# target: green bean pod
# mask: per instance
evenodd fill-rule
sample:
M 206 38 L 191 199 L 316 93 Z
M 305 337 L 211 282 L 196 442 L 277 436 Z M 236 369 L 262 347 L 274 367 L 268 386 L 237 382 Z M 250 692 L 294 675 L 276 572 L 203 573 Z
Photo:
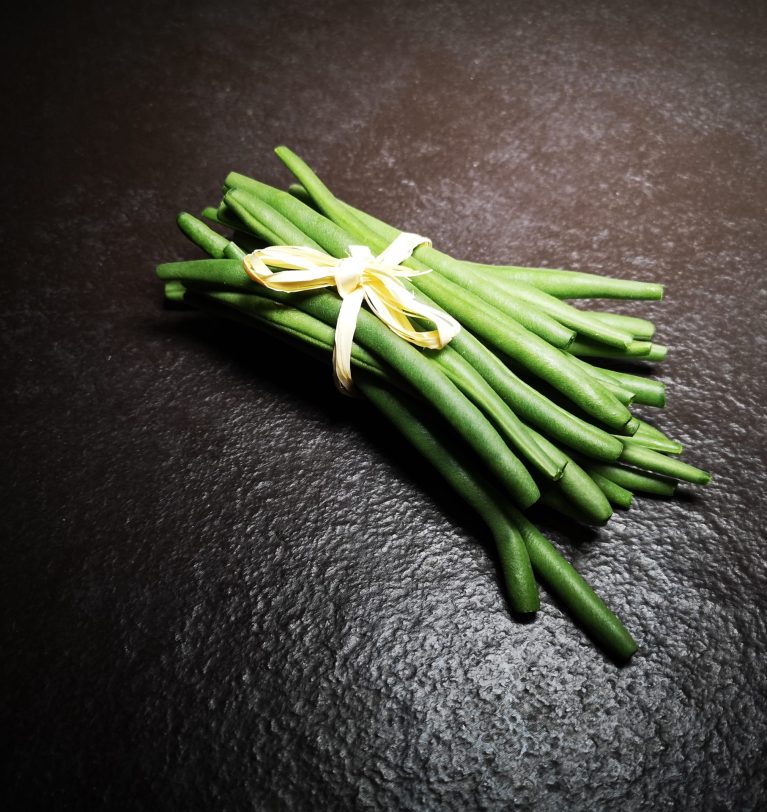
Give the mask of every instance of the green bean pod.
M 682 444 L 672 440 L 662 439 L 651 436 L 637 434 L 630 437 L 619 437 L 624 445 L 636 445 L 664 454 L 680 455 L 684 449 Z
M 627 660 L 637 649 L 637 644 L 616 616 L 611 612 L 583 578 L 555 549 L 535 527 L 518 511 L 508 507 L 507 512 L 516 524 L 525 542 L 534 569 L 566 607 L 574 618 L 594 640 L 613 656 L 620 660 Z
M 659 300 L 663 298 L 663 286 L 656 283 L 650 283 L 565 270 L 542 268 L 530 268 L 514 266 L 499 266 L 468 262 L 466 264 L 477 269 L 496 273 L 505 280 L 530 284 L 558 298 L 572 299 L 585 298 L 600 298 L 646 300 Z
M 631 506 L 633 499 L 633 495 L 631 491 L 619 485 L 611 480 L 592 470 L 588 472 L 590 476 L 595 483 L 602 491 L 611 504 L 619 508 L 627 509 Z
M 635 444 L 627 444 L 618 460 L 623 463 L 636 466 L 655 473 L 692 483 L 702 485 L 708 484 L 712 476 L 707 472 L 674 458 L 668 457 L 661 453 Z
M 676 488 L 676 481 L 663 476 L 631 469 L 616 465 L 606 464 L 584 463 L 587 473 L 597 473 L 630 491 L 662 496 L 672 496 Z
M 637 361 L 659 362 L 665 360 L 667 353 L 667 348 L 663 345 L 645 341 L 634 341 L 624 350 L 607 346 L 601 343 L 582 339 L 575 339 L 567 351 L 575 356 L 622 360 Z
M 590 310 L 586 311 L 591 317 L 624 331 L 632 335 L 634 339 L 641 340 L 651 340 L 655 334 L 656 330 L 654 323 L 649 320 L 633 316 L 604 311 L 598 311 Z

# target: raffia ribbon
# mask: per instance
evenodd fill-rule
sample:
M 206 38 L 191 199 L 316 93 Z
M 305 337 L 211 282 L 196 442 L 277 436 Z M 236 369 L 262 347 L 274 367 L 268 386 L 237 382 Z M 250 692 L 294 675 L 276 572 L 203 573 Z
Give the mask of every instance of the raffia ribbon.
M 419 301 L 399 280 L 430 272 L 409 270 L 401 265 L 419 245 L 432 243 L 429 239 L 415 234 L 403 232 L 376 258 L 366 246 L 349 245 L 349 257 L 338 259 L 312 248 L 297 246 L 272 246 L 254 251 L 243 259 L 244 269 L 252 279 L 273 290 L 288 292 L 297 292 L 334 286 L 343 300 L 336 325 L 333 357 L 334 379 L 340 391 L 348 395 L 355 393 L 351 373 L 351 351 L 358 314 L 363 302 L 367 302 L 373 313 L 400 337 L 417 346 L 440 350 L 460 331 L 460 324 L 447 313 Z M 435 324 L 435 329 L 422 331 L 413 326 L 411 318 L 425 319 Z M 269 267 L 283 269 L 275 274 Z

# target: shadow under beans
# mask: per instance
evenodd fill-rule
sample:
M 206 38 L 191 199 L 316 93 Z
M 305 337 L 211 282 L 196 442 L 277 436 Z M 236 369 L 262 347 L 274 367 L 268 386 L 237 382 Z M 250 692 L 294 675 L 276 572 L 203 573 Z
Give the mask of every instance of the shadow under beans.
M 546 534 L 554 534 L 568 544 L 580 547 L 596 541 L 599 536 L 599 528 L 581 523 L 560 514 L 545 505 L 537 504 L 527 510 L 528 518 Z
M 300 349 L 250 325 L 228 320 L 225 313 L 217 316 L 187 309 L 171 324 L 166 322 L 153 325 L 153 329 L 176 336 L 182 341 L 221 363 L 234 364 L 238 375 L 244 379 L 256 381 L 293 398 L 303 400 L 332 420 L 344 423 L 360 434 L 366 444 L 397 467 L 400 476 L 429 497 L 450 523 L 461 528 L 474 541 L 480 545 L 492 561 L 496 583 L 510 616 L 520 623 L 531 623 L 536 616 L 512 612 L 505 592 L 502 566 L 490 531 L 476 512 L 461 500 L 433 467 L 414 453 L 412 446 L 394 429 L 382 431 L 380 414 L 364 400 L 341 396 L 332 384 L 331 367 L 327 360 L 312 358 Z M 430 421 L 430 428 L 440 434 L 454 432 L 436 413 Z M 252 349 L 256 344 L 260 350 L 254 354 Z M 178 311 L 186 308 L 172 307 Z
M 344 397 L 333 387 L 329 353 L 319 360 L 304 353 L 301 349 L 251 325 L 233 321 L 224 316 L 190 310 L 186 313 L 175 313 L 172 322 L 159 320 L 150 327 L 155 332 L 175 336 L 193 350 L 218 363 L 226 363 L 242 381 L 253 381 L 296 400 L 305 402 L 321 412 L 329 421 L 343 423 L 359 433 L 365 442 L 398 468 L 400 475 L 431 498 L 441 513 L 481 546 L 492 561 L 495 581 L 509 616 L 517 623 L 528 624 L 535 622 L 536 614 L 520 614 L 512 611 L 504 585 L 503 568 L 491 533 L 481 518 L 459 498 L 430 464 L 414 454 L 412 446 L 395 430 L 382 430 L 380 413 L 365 401 Z M 566 551 L 592 543 L 599 537 L 599 530 L 563 517 L 538 504 L 528 511 L 528 517 L 548 535 L 554 537 Z M 454 450 L 460 459 L 467 451 L 452 428 L 438 414 L 429 418 L 429 428 L 438 435 L 445 433 L 458 442 Z M 546 589 L 553 603 L 567 616 L 566 608 Z
M 216 316 L 174 306 L 173 310 L 185 310 L 172 323 L 160 322 L 151 325 L 151 329 L 164 335 L 172 334 L 208 358 L 234 366 L 238 377 L 246 381 L 257 381 L 274 391 L 305 402 L 321 412 L 329 421 L 347 424 L 362 435 L 366 443 L 391 461 L 410 482 L 433 499 L 442 513 L 489 549 L 493 548 L 492 540 L 484 524 L 474 511 L 464 504 L 428 463 L 415 456 L 411 445 L 394 430 L 382 431 L 380 414 L 364 400 L 342 396 L 333 385 L 330 356 L 313 358 L 301 348 L 250 325 L 229 320 L 224 314 Z
M 159 320 L 151 325 L 152 331 L 164 335 L 172 335 L 204 356 L 220 364 L 225 363 L 234 368 L 238 377 L 245 381 L 257 380 L 293 397 L 306 398 L 311 392 L 311 401 L 328 414 L 348 416 L 353 412 L 353 402 L 347 398 L 341 398 L 333 386 L 329 365 L 321 363 L 306 353 L 297 350 L 271 334 L 227 318 L 224 314 L 217 316 L 186 309 L 186 312 L 175 312 L 173 321 Z M 172 311 L 184 311 L 181 307 L 173 306 Z
M 703 500 L 699 492 L 692 490 L 693 486 L 689 485 L 685 487 L 685 483 L 680 483 L 672 496 L 666 497 L 655 497 L 667 501 L 672 500 L 690 506 L 695 506 L 703 504 Z

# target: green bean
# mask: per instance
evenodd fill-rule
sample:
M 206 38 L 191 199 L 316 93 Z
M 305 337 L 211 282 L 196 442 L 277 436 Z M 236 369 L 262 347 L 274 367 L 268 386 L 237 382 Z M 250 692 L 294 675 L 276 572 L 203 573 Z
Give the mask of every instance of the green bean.
M 222 216 L 217 208 L 211 207 L 207 207 L 201 212 L 201 216 L 223 227 L 231 229 L 237 232 L 237 239 L 239 244 L 249 252 L 263 246 L 263 241 L 254 238 L 251 232 L 248 231 L 246 226 L 235 215 L 228 215 Z
M 449 308 L 463 325 L 472 329 L 536 374 L 541 374 L 545 363 L 556 365 L 556 360 L 549 356 L 544 360 L 539 356 L 547 356 L 551 349 L 540 342 L 534 347 L 532 358 L 520 345 L 527 336 L 512 328 L 512 337 L 503 334 L 503 325 L 493 319 L 492 310 L 477 306 L 477 301 L 461 294 L 455 282 L 467 279 L 460 269 L 461 263 L 424 245 L 416 250 L 416 256 L 425 260 L 425 267 L 436 267 L 452 275 L 447 281 L 421 277 L 413 281 L 415 285 L 442 306 Z M 312 186 L 319 205 L 327 208 L 326 213 L 342 213 L 338 221 L 359 228 L 358 222 L 369 223 L 367 230 L 356 233 L 371 244 L 371 233 L 375 238 L 375 248 L 379 250 L 398 236 L 400 231 L 372 218 L 364 220 L 356 210 L 346 207 L 346 217 L 343 216 L 344 205 L 333 198 L 329 191 L 300 159 L 288 150 L 280 147 L 278 154 L 293 172 Z M 613 394 L 609 389 L 598 385 L 594 387 L 601 398 L 599 409 L 593 402 L 594 392 L 580 392 L 575 381 L 583 381 L 575 373 L 568 375 L 563 366 L 558 369 L 548 369 L 545 379 L 570 397 L 589 414 L 609 423 L 603 410 L 611 408 L 621 414 L 623 424 L 628 418 L 620 398 L 607 399 Z M 576 314 L 575 321 L 581 325 L 579 311 L 533 289 L 525 291 L 526 301 L 544 302 L 558 310 Z M 621 347 L 630 340 L 630 336 L 613 334 Z
M 464 475 L 463 480 L 456 460 L 450 460 L 448 465 L 441 469 L 452 483 L 461 482 L 460 491 L 465 498 L 469 488 L 469 501 L 479 508 L 495 537 L 510 603 L 513 610 L 520 612 L 535 612 L 539 605 L 536 589 L 529 568 L 529 559 L 525 543 L 515 525 L 509 522 L 506 516 Z M 226 303 L 240 310 L 244 307 L 250 314 L 270 327 L 292 334 L 296 331 L 302 340 L 307 340 L 307 331 L 313 335 L 319 326 L 319 345 L 327 350 L 332 343 L 333 329 L 294 309 L 248 294 L 214 293 L 205 296 Z M 392 419 L 391 410 L 386 409 L 380 398 L 399 406 L 393 416 L 395 424 L 417 447 L 422 446 L 418 435 L 425 433 L 427 442 L 432 442 L 429 430 L 413 416 L 413 410 L 405 411 L 402 405 L 402 396 L 395 396 L 384 383 L 376 384 L 366 377 L 357 376 L 358 383 L 364 394 Z M 355 366 L 365 367 L 354 353 Z M 369 355 L 367 361 L 375 367 L 376 361 Z M 544 558 L 543 568 L 545 572 L 548 558 Z M 576 604 L 583 602 L 584 598 L 580 596 Z M 585 603 L 590 603 L 588 592 Z M 606 619 L 611 620 L 608 610 Z M 192 301 L 199 306 L 199 300 Z M 545 539 L 541 546 L 547 546 Z M 370 370 L 379 372 L 381 368 Z
M 634 465 L 655 473 L 696 484 L 705 485 L 710 482 L 711 475 L 704 471 L 675 458 L 670 458 L 656 451 L 635 444 L 625 445 L 619 461 L 630 465 Z
M 590 316 L 631 334 L 636 340 L 652 340 L 656 330 L 654 323 L 646 319 L 611 312 L 588 310 Z
M 227 175 L 225 182 L 226 188 L 243 190 L 271 207 L 296 226 L 308 237 L 320 245 L 326 252 L 335 257 L 343 257 L 348 255 L 349 245 L 355 241 L 332 221 L 312 208 L 303 204 L 292 196 L 273 187 L 237 173 L 232 172 Z
M 518 289 L 510 290 L 492 280 L 484 280 L 475 275 L 457 274 L 444 272 L 438 263 L 428 262 L 434 250 L 424 246 L 415 250 L 414 256 L 423 263 L 423 267 L 439 272 L 448 280 L 471 294 L 470 304 L 477 305 L 477 299 L 485 301 L 485 309 L 495 315 L 497 320 L 501 314 L 507 316 L 553 346 L 564 349 L 572 343 L 576 335 L 572 325 L 566 323 L 564 319 L 560 318 L 561 312 L 548 312 L 558 310 L 549 305 L 547 310 L 536 297 L 546 296 L 532 287 L 526 292 Z M 375 234 L 383 241 L 391 242 L 400 232 L 394 228 L 383 235 L 369 228 L 370 233 Z M 554 303 L 568 315 L 568 306 L 553 298 Z M 545 299 L 542 304 L 548 305 Z M 625 346 L 622 342 L 617 346 Z M 391 232 L 392 240 L 388 236 Z
M 200 291 L 192 288 L 184 291 L 183 300 L 191 306 L 218 314 L 225 311 L 228 318 L 233 318 L 251 326 L 255 325 L 268 332 L 288 341 L 293 346 L 297 346 L 329 363 L 332 357 L 334 342 L 334 330 L 324 323 L 297 309 L 258 295 L 231 291 Z M 369 374 L 386 381 L 388 386 L 404 388 L 404 384 L 394 376 L 393 372 L 381 365 L 380 361 L 354 342 L 352 348 L 352 363 L 355 368 L 364 370 Z
M 570 346 L 567 351 L 576 356 L 593 357 L 611 359 L 623 359 L 633 361 L 664 361 L 668 349 L 663 345 L 645 341 L 634 341 L 623 351 L 597 342 L 589 341 L 585 339 L 576 339 Z
M 509 343 L 504 337 L 505 332 L 512 330 L 518 335 L 520 325 L 554 346 L 566 348 L 575 337 L 575 333 L 536 308 L 503 296 L 499 297 L 491 290 L 485 290 L 486 298 L 481 300 L 476 296 L 461 296 L 462 309 L 456 309 L 457 295 L 462 289 L 456 285 L 452 290 L 453 296 L 448 307 L 463 325 L 483 333 L 492 333 L 497 341 Z M 315 233 L 319 225 L 317 212 L 302 205 L 296 207 L 297 200 L 291 196 L 235 173 L 231 173 L 227 178 L 227 185 L 253 195 L 272 206 L 307 233 Z M 413 285 L 444 309 L 451 292 L 432 280 L 421 277 L 413 280 Z M 325 250 L 336 256 L 343 256 L 349 244 L 362 240 L 369 245 L 368 235 L 344 233 L 340 224 L 335 224 L 344 236 L 340 239 L 346 242 L 344 253 L 338 253 L 339 234 L 333 235 L 331 246 L 324 242 Z M 411 262 L 405 264 L 424 271 L 427 267 Z M 372 246 L 381 251 L 382 247 L 380 243 Z
M 314 207 L 314 203 L 310 195 L 302 185 L 298 183 L 291 183 L 287 190 L 288 193 L 296 198 L 307 206 Z
M 322 351 L 329 360 L 333 352 L 335 329 L 298 309 L 262 297 L 236 292 L 214 292 L 207 295 L 232 307 L 249 316 L 268 322 L 272 326 L 296 338 L 311 344 Z M 393 378 L 392 371 L 384 367 L 377 358 L 357 344 L 352 343 L 352 360 L 353 364 L 380 378 L 385 378 L 391 385 Z
M 389 383 L 358 374 L 357 381 L 361 390 L 437 468 L 462 497 L 480 513 L 494 535 L 510 605 L 514 611 L 525 613 L 536 611 L 540 605 L 529 569 L 530 563 L 595 642 L 613 656 L 624 660 L 636 650 L 636 644 L 620 622 L 582 578 L 520 513 L 510 508 L 499 509 L 502 499 L 455 457 L 416 413 L 418 406 L 413 400 L 391 390 Z M 273 331 L 278 330 L 306 341 L 308 335 L 316 336 L 319 347 L 327 352 L 332 340 L 332 328 L 297 310 L 256 296 L 236 293 L 193 294 L 191 302 L 199 307 L 201 299 L 211 299 L 247 312 Z M 355 344 L 353 351 L 354 366 L 365 370 L 365 363 L 377 377 L 381 371 L 374 358 Z
M 651 342 L 649 350 L 646 356 L 642 359 L 651 362 L 661 362 L 666 359 L 668 350 L 667 346 L 655 342 Z
M 287 219 L 278 215 L 272 207 L 263 204 L 258 199 L 239 190 L 231 190 L 225 194 L 225 201 L 245 223 L 252 222 L 271 236 L 270 240 L 271 244 L 300 245 L 322 251 L 321 246 L 307 236 L 303 231 L 296 227 Z
M 485 280 L 474 274 L 470 275 L 453 269 L 450 263 L 441 259 L 446 256 L 427 246 L 422 246 L 415 249 L 413 256 L 422 263 L 421 268 L 436 271 L 451 282 L 472 294 L 471 302 L 476 306 L 478 298 L 497 316 L 501 314 L 508 316 L 531 332 L 558 348 L 567 348 L 575 338 L 574 326 L 565 321 L 571 311 L 579 312 L 556 299 L 549 297 L 532 287 L 525 289 L 509 289 L 492 279 Z M 366 225 L 361 218 L 358 233 L 369 239 L 372 234 L 378 241 L 377 246 L 390 243 L 402 232 L 393 228 L 377 228 Z M 619 341 L 617 346 L 625 346 L 625 341 Z M 606 332 L 615 334 L 608 328 Z
M 218 208 L 210 206 L 203 209 L 202 216 L 220 225 L 227 227 L 244 234 L 248 234 L 247 227 L 236 215 L 231 208 L 222 202 Z
M 625 509 L 631 506 L 633 499 L 633 495 L 631 491 L 621 486 L 600 474 L 595 471 L 590 471 L 589 475 L 595 483 L 602 491 L 612 505 Z
M 502 534 L 506 532 L 505 524 L 512 523 L 520 532 L 534 570 L 589 636 L 610 655 L 621 661 L 629 658 L 637 649 L 636 643 L 620 621 L 607 607 L 582 577 L 520 512 L 508 507 L 501 507 L 503 500 L 494 490 L 470 465 L 452 451 L 444 441 L 434 433 L 428 416 L 418 414 L 403 405 L 403 400 L 380 385 L 371 388 L 363 379 L 360 383 L 365 394 L 377 408 L 386 414 L 459 495 L 485 520 L 492 532 Z
M 203 296 L 234 308 L 251 318 L 268 322 L 271 327 L 291 336 L 307 342 L 324 351 L 327 356 L 332 352 L 334 332 L 333 328 L 294 308 L 251 294 L 228 292 L 210 292 L 197 294 L 197 305 Z M 382 377 L 386 377 L 387 373 L 380 365 L 377 360 L 358 345 L 353 344 L 353 360 L 356 366 L 360 366 Z M 581 508 L 584 516 L 593 521 L 602 521 L 604 517 L 593 514 L 591 505 L 582 503 L 584 488 L 576 483 L 575 492 L 567 486 L 572 482 L 572 475 L 563 485 L 563 490 L 571 499 L 575 498 L 576 506 Z M 559 478 L 568 460 L 551 445 L 542 453 L 554 470 L 553 476 Z M 547 442 L 542 438 L 538 438 L 531 430 L 528 435 L 532 434 L 539 455 L 541 452 L 541 444 Z M 458 366 L 459 375 L 466 374 L 466 370 Z M 559 455 L 554 461 L 551 456 L 546 457 L 546 453 Z M 459 358 L 456 353 L 445 353 L 455 359 Z M 434 353 L 437 357 L 443 353 Z
M 244 195 L 240 192 L 235 190 L 227 194 L 224 202 L 226 206 L 234 211 L 239 219 L 243 222 L 249 231 L 270 244 L 279 244 L 280 240 L 267 223 L 257 217 L 253 212 L 251 208 L 246 207 L 243 203 Z
M 621 441 L 626 445 L 636 445 L 665 454 L 679 455 L 683 452 L 684 448 L 682 444 L 672 440 L 664 439 L 646 435 L 640 435 L 638 431 L 636 434 L 630 437 L 620 437 Z
M 622 403 L 627 406 L 630 406 L 634 401 L 634 393 L 615 383 L 606 381 L 602 381 L 603 385 Z
M 581 524 L 587 525 L 602 524 L 595 521 L 586 513 L 570 501 L 567 498 L 561 491 L 554 489 L 543 491 L 538 504 L 549 508 Z
M 522 407 L 522 416 L 530 422 L 552 433 L 557 439 L 598 459 L 613 460 L 621 453 L 622 445 L 604 432 L 575 417 L 546 399 L 514 375 L 494 356 L 484 352 L 480 343 L 463 331 L 450 344 L 458 351 L 462 351 L 471 363 L 494 387 L 511 402 Z M 179 270 L 178 265 L 171 264 L 171 274 L 202 277 L 230 286 L 234 285 L 252 291 L 260 287 L 247 276 L 239 263 L 202 264 L 198 261 Z M 188 214 L 179 217 L 179 223 L 188 235 L 206 250 L 220 254 L 231 244 Z M 162 278 L 169 278 L 164 265 L 158 271 Z
M 237 259 L 242 263 L 246 255 L 245 251 L 237 244 L 232 241 L 228 243 L 224 251 L 224 256 L 231 259 Z
M 235 193 L 229 193 L 232 194 L 236 195 L 236 191 Z M 624 458 L 625 456 L 625 450 L 624 452 Z M 293 240 L 290 241 L 293 242 Z
M 219 211 L 216 207 L 208 206 L 203 209 L 200 216 L 212 221 L 218 224 L 223 225 L 227 225 L 223 223 L 219 217 Z
M 216 217 L 207 217 L 215 222 L 234 231 L 237 243 L 248 253 L 260 248 L 269 243 L 268 235 L 258 237 L 254 236 L 254 230 L 251 225 L 250 229 L 237 214 L 231 206 L 222 201 L 218 209 L 214 210 Z M 208 207 L 203 213 L 210 212 Z M 263 232 L 263 225 L 258 229 Z
M 328 359 L 333 345 L 333 328 L 294 308 L 250 294 L 213 292 L 205 294 L 190 292 L 190 304 L 208 309 L 211 304 L 223 304 L 246 316 L 246 321 L 259 323 L 262 328 L 286 338 L 299 340 L 303 350 L 317 349 Z M 539 607 L 538 594 L 525 544 L 518 530 L 498 511 L 492 512 L 487 508 L 485 514 L 496 541 L 510 603 L 513 610 L 522 613 L 536 612 Z M 358 371 L 357 379 L 363 392 L 374 400 L 380 386 L 387 399 L 396 401 L 397 396 L 392 393 L 390 377 L 374 357 L 355 344 L 352 349 L 353 362 Z M 412 435 L 415 427 L 409 415 L 408 420 L 397 428 Z M 365 370 L 369 376 L 359 376 L 359 370 Z M 373 380 L 382 380 L 378 387 Z
M 523 419 L 548 431 L 558 440 L 597 459 L 615 460 L 623 447 L 605 432 L 562 409 L 511 373 L 496 356 L 491 353 L 464 328 L 451 342 L 451 346 L 470 362 Z M 227 179 L 227 186 L 244 190 L 274 207 L 294 223 L 300 223 L 303 230 L 311 235 L 331 254 L 341 257 L 347 253 L 350 239 L 340 228 L 293 197 L 270 186 L 231 172 Z
M 445 476 L 449 482 L 484 518 L 495 538 L 511 608 L 519 612 L 532 612 L 538 609 L 537 591 L 530 576 L 529 565 L 531 559 L 538 574 L 560 598 L 593 639 L 615 657 L 626 658 L 632 654 L 636 645 L 620 622 L 573 569 L 520 513 L 513 511 L 514 522 L 508 520 L 511 509 L 500 510 L 501 499 L 488 486 L 480 484 L 468 469 L 445 448 L 413 413 L 414 402 L 410 399 L 404 401 L 411 404 L 410 410 L 403 406 L 403 395 L 395 395 L 382 380 L 379 385 L 366 376 L 358 376 L 358 384 L 365 394 Z M 213 298 L 239 308 L 244 307 L 271 328 L 295 330 L 303 340 L 319 328 L 319 342 L 326 350 L 332 340 L 333 329 L 296 310 L 252 295 L 228 294 L 193 295 L 193 304 L 199 304 L 198 298 Z M 376 360 L 368 355 L 368 361 L 375 366 Z M 360 365 L 355 353 L 355 366 Z
M 236 216 L 222 200 L 218 207 L 210 206 L 206 206 L 200 214 L 200 216 L 218 225 L 224 226 L 240 232 L 244 234 L 248 233 L 246 227 Z
M 663 299 L 663 286 L 656 283 L 649 283 L 585 273 L 555 269 L 541 268 L 529 268 L 514 266 L 499 266 L 468 262 L 466 263 L 477 270 L 492 271 L 508 281 L 523 282 L 533 285 L 559 298 L 573 299 L 582 298 L 596 298 L 658 300 Z
M 292 196 L 257 181 L 231 172 L 227 177 L 226 183 L 228 187 L 240 189 L 251 194 L 272 207 L 320 243 L 325 250 L 335 256 L 345 256 L 348 252 L 348 246 L 355 241 L 334 223 L 303 204 Z M 507 343 L 503 334 L 508 326 L 508 322 L 494 322 L 500 343 Z M 456 342 L 460 335 L 452 340 Z M 451 305 L 451 312 L 455 310 Z M 461 315 L 457 316 L 461 322 Z
M 612 377 L 604 374 L 600 368 L 594 367 L 575 356 L 567 354 L 567 356 L 571 363 L 574 363 L 586 373 L 610 390 L 622 403 L 629 405 L 634 401 L 636 394 L 634 390 L 628 387 L 623 386 L 619 381 Z
M 183 233 L 198 246 L 215 258 L 223 258 L 224 250 L 229 240 L 211 229 L 204 223 L 192 215 L 182 211 L 177 218 L 177 224 Z
M 164 297 L 170 302 L 178 303 L 183 302 L 185 290 L 184 284 L 177 280 L 172 280 L 165 283 L 164 288 Z
M 632 436 L 635 434 L 638 427 L 638 419 L 632 416 L 631 420 L 619 431 L 615 434 L 621 437 L 626 436 Z
M 566 396 L 585 412 L 612 429 L 623 428 L 632 417 L 625 407 L 605 386 L 580 374 L 557 349 L 526 329 L 511 322 L 505 323 L 497 319 L 488 308 L 479 309 L 468 293 L 448 280 L 432 275 L 427 275 L 413 280 L 416 287 L 443 307 L 447 307 L 460 323 L 477 334 L 530 372 L 543 380 Z
M 546 476 L 556 480 L 561 474 L 563 465 L 556 465 L 540 448 L 524 425 L 508 406 L 468 363 L 449 348 L 442 351 L 426 353 L 427 357 L 438 364 L 448 373 L 451 380 L 491 418 L 499 431 L 512 442 L 514 446 Z M 180 224 L 192 240 L 211 253 L 222 254 L 232 245 L 190 215 L 179 217 Z M 261 208 L 256 204 L 251 206 L 254 216 L 258 219 L 263 216 Z M 281 231 L 283 222 L 272 217 L 271 223 L 277 231 Z M 293 234 L 293 238 L 300 241 L 299 235 Z
M 616 616 L 611 612 L 583 578 L 555 549 L 535 527 L 516 510 L 508 507 L 507 512 L 516 524 L 525 542 L 534 570 L 562 602 L 574 618 L 595 641 L 618 660 L 627 660 L 637 649 L 637 644 Z
M 588 473 L 597 473 L 631 491 L 664 496 L 670 496 L 675 492 L 677 482 L 666 477 L 634 470 L 616 465 L 587 463 L 585 467 Z
M 533 573 L 552 582 L 606 646 L 625 659 L 637 646 L 615 617 L 518 511 L 504 506 L 495 488 L 472 470 L 480 461 L 515 504 L 524 509 L 537 500 L 589 524 L 604 524 L 615 507 L 629 507 L 633 492 L 672 494 L 677 479 L 707 485 L 711 475 L 676 458 L 683 447 L 629 412 L 632 401 L 660 407 L 666 402 L 663 383 L 588 363 L 584 357 L 646 362 L 665 359 L 666 347 L 652 342 L 655 330 L 651 321 L 604 311 L 579 310 L 560 300 L 566 297 L 662 298 L 663 286 L 564 271 L 464 262 L 423 244 L 402 264 L 416 271 L 432 270 L 404 283 L 418 292 L 418 298 L 448 310 L 463 326 L 447 349 L 423 352 L 397 336 L 364 307 L 358 314 L 351 356 L 358 388 L 442 472 L 453 487 L 479 511 L 493 533 L 510 602 L 515 611 L 531 612 L 539 608 Z M 186 213 L 179 216 L 179 227 L 213 258 L 158 266 L 168 299 L 244 319 L 327 360 L 332 354 L 341 299 L 333 289 L 286 295 L 252 281 L 242 264 L 250 235 L 274 245 L 305 245 L 344 258 L 352 245 L 364 244 L 375 254 L 387 248 L 400 231 L 338 200 L 299 157 L 283 146 L 276 153 L 302 183 L 286 192 L 230 172 L 221 205 L 202 214 L 240 234 L 228 240 Z M 457 457 L 427 422 L 427 402 L 467 446 Z M 573 404 L 575 415 L 514 375 L 520 367 L 545 382 Z M 533 469 L 544 494 L 515 452 Z M 464 465 L 463 452 L 477 459 Z
M 213 258 L 218 259 L 232 259 L 239 260 L 239 267 L 234 274 L 230 274 L 230 286 L 254 289 L 253 281 L 242 272 L 242 261 L 247 253 L 237 244 L 214 231 L 201 221 L 190 214 L 183 213 L 178 216 L 177 223 L 184 234 Z M 247 234 L 248 240 L 252 234 Z
M 466 278 L 458 280 L 454 279 L 450 280 L 486 303 L 486 308 L 492 308 L 491 312 L 497 311 L 507 316 L 553 346 L 566 350 L 575 339 L 576 334 L 571 325 L 566 325 L 551 314 L 539 307 L 527 301 L 521 296 L 512 294 L 501 286 L 491 282 L 486 284 L 475 278 Z
M 651 424 L 643 420 L 639 420 L 639 425 L 636 434 L 637 437 L 642 437 L 646 436 L 668 441 L 673 443 L 674 441 L 670 439 L 667 435 Z
M 608 369 L 591 364 L 574 355 L 568 355 L 569 360 L 597 379 L 610 389 L 622 402 L 633 403 L 663 407 L 665 403 L 665 387 L 662 382 L 652 379 Z M 630 393 L 631 399 L 627 398 Z
M 163 263 L 157 266 L 156 271 L 159 278 L 164 281 L 175 280 L 180 280 L 185 282 L 202 283 L 211 287 L 231 288 L 255 293 L 264 288 L 249 278 L 244 269 L 241 261 L 230 259 L 202 259 L 198 260 Z

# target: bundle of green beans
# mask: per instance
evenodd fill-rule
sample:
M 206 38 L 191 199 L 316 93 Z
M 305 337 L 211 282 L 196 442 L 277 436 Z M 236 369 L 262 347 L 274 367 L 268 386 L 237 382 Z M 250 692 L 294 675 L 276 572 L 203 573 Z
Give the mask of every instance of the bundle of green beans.
M 594 363 L 589 359 L 661 361 L 667 349 L 653 342 L 654 325 L 645 319 L 604 311 L 578 309 L 562 300 L 576 298 L 661 299 L 661 285 L 567 271 L 486 265 L 459 260 L 423 244 L 402 265 L 422 273 L 409 280 L 418 299 L 449 312 L 461 325 L 461 331 L 441 350 L 421 350 L 396 335 L 368 310 L 359 312 L 351 355 L 356 388 L 422 454 L 484 519 L 496 542 L 510 608 L 519 613 L 535 612 L 539 606 L 536 577 L 546 583 L 589 635 L 616 659 L 625 660 L 637 649 L 631 635 L 577 573 L 521 512 L 538 502 L 584 523 L 603 525 L 616 507 L 627 509 L 636 493 L 670 496 L 679 481 L 706 485 L 710 475 L 678 459 L 682 446 L 630 411 L 633 404 L 663 407 L 665 388 L 659 381 Z M 380 254 L 400 233 L 398 229 L 336 198 L 311 169 L 285 146 L 276 151 L 298 181 L 285 192 L 235 172 L 227 175 L 221 204 L 204 210 L 203 217 L 234 232 L 225 237 L 189 213 L 178 216 L 180 229 L 211 258 L 158 265 L 168 299 L 245 320 L 329 360 L 342 299 L 331 289 L 290 294 L 274 291 L 251 279 L 242 265 L 247 252 L 264 245 L 306 246 L 343 259 L 356 244 Z

